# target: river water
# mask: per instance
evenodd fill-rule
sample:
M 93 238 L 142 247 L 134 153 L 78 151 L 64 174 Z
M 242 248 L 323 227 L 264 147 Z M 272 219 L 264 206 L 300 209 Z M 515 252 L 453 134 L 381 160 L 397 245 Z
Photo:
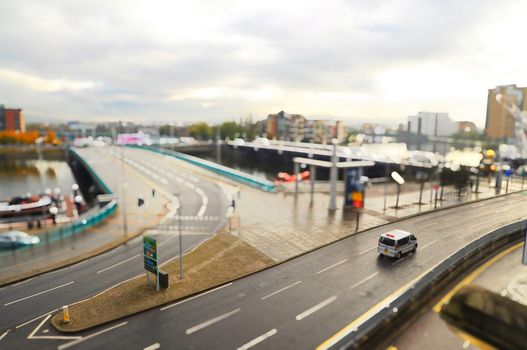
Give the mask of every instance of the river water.
M 72 172 L 65 159 L 63 152 L 52 152 L 42 152 L 40 157 L 34 152 L 0 152 L 0 202 L 10 197 L 28 193 L 37 193 L 42 192 L 47 188 L 51 189 L 60 188 L 62 194 L 70 194 L 72 185 L 76 182 Z

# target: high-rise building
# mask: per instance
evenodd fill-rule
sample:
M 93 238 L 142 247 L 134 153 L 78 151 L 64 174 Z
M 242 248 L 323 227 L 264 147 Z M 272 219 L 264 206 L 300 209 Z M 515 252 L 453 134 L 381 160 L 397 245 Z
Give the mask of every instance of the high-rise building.
M 513 142 L 512 138 L 515 138 L 515 119 L 504 107 L 501 103 L 497 101 L 496 96 L 499 94 L 507 95 L 514 98 L 520 109 L 524 111 L 527 110 L 527 88 L 523 87 L 516 87 L 516 85 L 506 85 L 504 86 L 497 86 L 496 88 L 488 90 L 487 109 L 486 116 L 485 133 L 489 139 L 497 140 L 501 140 L 505 142 Z
M 447 113 L 425 112 L 419 112 L 417 116 L 408 116 L 408 127 L 410 132 L 428 136 L 449 136 L 457 132 L 457 124 L 450 119 Z
M 18 131 L 25 132 L 26 128 L 25 127 L 25 120 L 21 109 L 6 108 L 2 105 L 0 105 L 0 130 L 9 131 Z

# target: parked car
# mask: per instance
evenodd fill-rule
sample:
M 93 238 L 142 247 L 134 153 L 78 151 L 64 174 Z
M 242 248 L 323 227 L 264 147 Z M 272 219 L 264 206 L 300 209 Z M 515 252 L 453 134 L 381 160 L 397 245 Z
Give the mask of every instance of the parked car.
M 39 237 L 31 235 L 21 231 L 9 231 L 0 233 L 0 249 L 15 249 L 21 247 L 28 246 L 37 245 L 40 241 Z
M 379 239 L 378 244 L 378 252 L 382 258 L 383 255 L 399 259 L 403 256 L 401 255 L 411 252 L 415 253 L 418 245 L 417 242 L 417 238 L 412 234 L 406 231 L 396 229 L 382 234 Z

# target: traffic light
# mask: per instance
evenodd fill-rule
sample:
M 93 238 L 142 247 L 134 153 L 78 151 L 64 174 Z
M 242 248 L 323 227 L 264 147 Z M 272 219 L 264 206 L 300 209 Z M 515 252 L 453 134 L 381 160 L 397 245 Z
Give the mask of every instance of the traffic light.
M 352 191 L 351 195 L 352 199 L 352 204 L 353 208 L 363 208 L 364 204 L 364 195 L 362 191 L 354 190 L 356 191 Z

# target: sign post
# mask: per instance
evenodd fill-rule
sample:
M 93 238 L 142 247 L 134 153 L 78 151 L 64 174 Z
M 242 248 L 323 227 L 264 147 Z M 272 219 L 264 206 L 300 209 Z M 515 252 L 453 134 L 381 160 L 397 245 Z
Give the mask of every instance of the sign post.
M 144 267 L 146 271 L 147 277 L 147 285 L 149 285 L 149 280 L 148 271 L 156 275 L 155 282 L 156 290 L 159 291 L 159 274 L 157 252 L 157 243 L 155 239 L 148 236 L 144 236 L 143 239 Z
M 526 227 L 524 231 L 525 233 L 524 247 L 523 250 L 522 263 L 523 265 L 527 265 L 527 225 L 526 223 Z

